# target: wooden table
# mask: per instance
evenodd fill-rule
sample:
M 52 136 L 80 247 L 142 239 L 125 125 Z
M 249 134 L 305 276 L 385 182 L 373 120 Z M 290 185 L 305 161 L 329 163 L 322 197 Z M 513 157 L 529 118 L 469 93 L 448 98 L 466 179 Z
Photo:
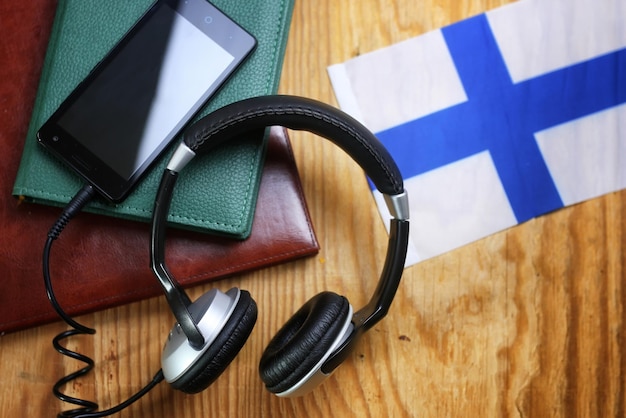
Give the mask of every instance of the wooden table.
M 182 417 L 487 417 L 516 416 L 593 417 L 626 416 L 626 352 L 624 346 L 626 251 L 626 192 L 622 191 L 552 213 L 407 269 L 390 315 L 367 334 L 355 352 L 325 384 L 309 395 L 298 399 L 279 399 L 265 391 L 256 371 L 262 349 L 283 322 L 308 298 L 326 288 L 347 295 L 355 307 L 363 304 L 370 295 L 382 264 L 387 235 L 361 171 L 340 150 L 305 133 L 291 134 L 304 187 L 322 249 L 317 256 L 214 283 L 224 290 L 236 285 L 249 290 L 259 305 L 259 321 L 247 345 L 224 375 L 206 391 L 196 396 L 183 395 L 162 384 L 121 416 Z M 506 3 L 508 0 L 301 0 L 296 2 L 280 91 L 336 103 L 325 67 Z M 83 316 L 80 320 L 97 328 L 97 337 L 73 339 L 71 346 L 93 355 L 98 365 L 95 374 L 72 385 L 69 391 L 107 406 L 126 398 L 147 381 L 158 368 L 161 347 L 173 320 L 163 297 Z M 49 340 L 66 326 L 58 323 L 1 336 L 0 409 L 4 416 L 52 417 L 64 406 L 51 395 L 52 382 L 77 366 L 53 352 Z M 190 290 L 195 298 L 212 287 L 208 285 Z

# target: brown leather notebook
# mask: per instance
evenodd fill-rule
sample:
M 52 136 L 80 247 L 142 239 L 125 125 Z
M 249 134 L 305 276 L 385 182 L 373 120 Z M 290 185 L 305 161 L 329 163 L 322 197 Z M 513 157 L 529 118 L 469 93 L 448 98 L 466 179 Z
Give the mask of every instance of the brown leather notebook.
M 2 271 L 3 290 L 0 294 L 0 332 L 8 332 L 56 320 L 57 316 L 46 298 L 42 276 L 41 257 L 47 232 L 61 212 L 59 208 L 19 202 L 12 197 L 12 190 L 29 121 L 56 4 L 48 0 L 32 0 L 0 5 L 1 24 L 0 29 L 0 189 L 0 267 Z M 284 128 L 272 128 L 260 188 L 250 239 L 242 241 L 174 229 L 168 230 L 167 258 L 173 274 L 185 287 L 317 253 L 319 247 L 312 228 L 289 141 Z M 161 290 L 149 267 L 149 224 L 83 213 L 73 220 L 53 246 L 51 260 L 52 278 L 57 297 L 69 314 L 76 315 L 160 295 Z

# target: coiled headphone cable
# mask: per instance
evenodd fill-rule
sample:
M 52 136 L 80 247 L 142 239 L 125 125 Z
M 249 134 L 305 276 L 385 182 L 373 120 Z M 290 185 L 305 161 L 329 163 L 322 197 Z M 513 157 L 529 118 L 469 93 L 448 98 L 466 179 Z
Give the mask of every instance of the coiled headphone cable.
M 73 198 L 64 209 L 62 214 L 48 233 L 43 253 L 43 274 L 47 296 L 52 306 L 58 314 L 72 329 L 64 331 L 53 338 L 53 347 L 61 354 L 86 364 L 84 367 L 63 377 L 53 385 L 53 394 L 60 400 L 80 407 L 79 408 L 60 412 L 57 417 L 86 418 L 104 417 L 119 412 L 139 399 L 164 379 L 163 374 L 160 369 L 150 382 L 142 389 L 123 403 L 104 411 L 97 411 L 98 403 L 87 400 L 81 399 L 64 394 L 61 389 L 66 384 L 90 372 L 94 366 L 94 360 L 87 356 L 71 350 L 62 345 L 61 341 L 73 336 L 86 334 L 91 335 L 95 334 L 96 330 L 81 324 L 74 320 L 65 312 L 56 298 L 53 290 L 50 269 L 50 254 L 52 245 L 72 218 L 81 211 L 84 207 L 94 196 L 96 192 L 91 185 L 85 185 Z

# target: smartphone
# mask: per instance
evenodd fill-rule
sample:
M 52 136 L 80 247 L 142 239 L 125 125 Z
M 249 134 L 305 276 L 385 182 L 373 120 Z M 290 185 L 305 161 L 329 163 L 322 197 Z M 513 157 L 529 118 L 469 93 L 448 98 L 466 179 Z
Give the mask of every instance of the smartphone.
M 37 141 L 78 173 L 109 201 L 118 202 L 124 199 L 144 173 L 196 113 L 250 54 L 256 46 L 255 38 L 214 6 L 205 0 L 157 0 L 119 42 L 74 90 L 37 132 Z

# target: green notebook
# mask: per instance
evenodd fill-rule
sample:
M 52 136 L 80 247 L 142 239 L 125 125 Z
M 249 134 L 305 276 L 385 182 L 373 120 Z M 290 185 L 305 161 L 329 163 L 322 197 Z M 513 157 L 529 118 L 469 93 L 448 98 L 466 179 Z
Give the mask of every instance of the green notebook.
M 36 132 L 63 100 L 109 50 L 150 6 L 154 0 L 60 0 L 54 22 L 31 120 L 20 165 L 14 185 L 13 194 L 36 203 L 64 206 L 83 185 L 83 181 L 68 168 L 37 144 Z M 170 213 L 170 222 L 176 226 L 244 239 L 250 234 L 266 146 L 265 140 L 257 135 L 251 135 L 192 162 L 179 179 Z M 214 4 L 257 38 L 258 46 L 251 56 L 200 113 L 199 117 L 232 102 L 249 97 L 276 93 L 282 65 L 294 0 L 211 0 Z M 136 220 L 149 221 L 158 184 L 171 149 L 162 158 L 123 202 L 115 205 L 100 200 L 90 203 L 86 211 Z

